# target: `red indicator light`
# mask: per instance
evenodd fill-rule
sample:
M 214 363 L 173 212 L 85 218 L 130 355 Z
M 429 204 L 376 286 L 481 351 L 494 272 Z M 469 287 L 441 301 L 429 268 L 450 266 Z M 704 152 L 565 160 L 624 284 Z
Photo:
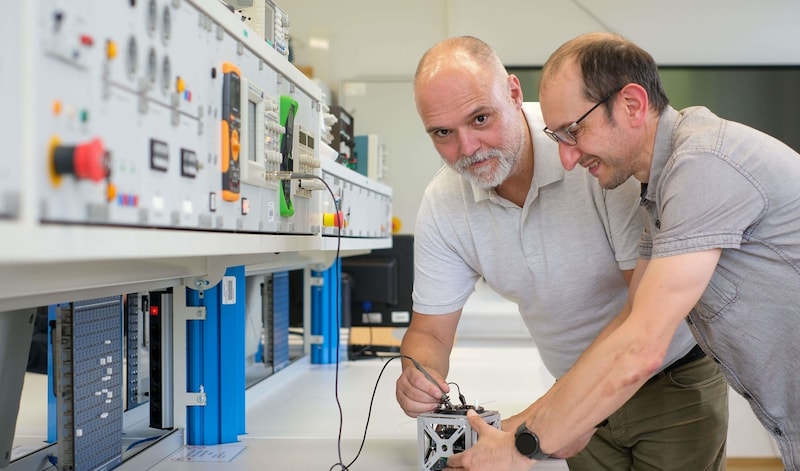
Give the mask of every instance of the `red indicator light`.
M 159 314 L 159 307 L 157 306 L 152 306 L 151 304 L 150 311 L 150 315 L 153 316 L 158 316 Z

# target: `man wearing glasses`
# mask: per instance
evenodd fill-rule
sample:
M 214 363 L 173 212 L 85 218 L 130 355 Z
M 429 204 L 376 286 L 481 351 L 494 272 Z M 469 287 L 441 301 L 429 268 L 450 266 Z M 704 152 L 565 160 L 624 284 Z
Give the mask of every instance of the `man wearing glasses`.
M 481 276 L 499 294 L 517 303 L 547 369 L 559 379 L 622 309 L 628 294 L 627 279 L 638 255 L 638 242 L 643 226 L 639 205 L 639 184 L 632 179 L 613 191 L 604 190 L 592 176 L 577 172 L 566 172 L 559 161 L 557 146 L 540 132 L 544 125 L 538 103 L 524 103 L 518 78 L 508 74 L 492 48 L 474 37 L 459 37 L 446 40 L 432 47 L 419 62 L 414 84 L 416 105 L 425 129 L 446 165 L 430 182 L 420 208 L 415 231 L 415 265 L 414 312 L 400 351 L 418 361 L 439 382 L 437 386 L 408 361 L 397 383 L 397 402 L 412 417 L 435 409 L 448 385 L 444 382 L 462 308 Z M 600 428 L 585 451 L 568 461 L 571 470 L 589 471 L 604 470 L 723 470 L 727 425 L 727 386 L 718 368 L 697 346 L 686 325 L 665 340 L 670 346 L 640 392 Z M 527 455 L 542 458 L 529 443 L 522 416 L 510 416 L 502 423 L 511 438 L 503 452 L 523 465 L 529 462 Z
M 800 347 L 800 155 L 780 141 L 744 125 L 719 118 L 704 107 L 692 107 L 679 111 L 671 107 L 663 90 L 655 61 L 647 52 L 623 38 L 606 32 L 577 37 L 561 46 L 546 62 L 540 86 L 540 99 L 547 135 L 557 142 L 563 166 L 569 170 L 581 165 L 608 190 L 633 177 L 641 183 L 641 203 L 645 210 L 645 229 L 627 303 L 615 330 L 606 332 L 551 390 L 522 414 L 544 452 L 580 445 L 581 436 L 633 396 L 660 363 L 673 332 L 688 323 L 701 348 L 719 363 L 731 387 L 749 401 L 754 413 L 778 444 L 786 470 L 800 470 L 800 375 L 797 370 Z M 527 469 L 531 462 L 514 467 L 493 451 L 509 438 L 480 427 L 478 444 L 450 461 L 467 469 L 480 469 L 480 463 L 491 463 L 499 469 Z M 571 120 L 588 108 L 602 110 Z

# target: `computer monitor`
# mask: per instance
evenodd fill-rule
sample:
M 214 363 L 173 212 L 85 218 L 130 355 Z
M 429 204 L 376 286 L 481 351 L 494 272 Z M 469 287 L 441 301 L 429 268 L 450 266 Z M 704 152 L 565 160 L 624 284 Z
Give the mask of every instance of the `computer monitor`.
M 414 275 L 413 252 L 413 235 L 401 235 L 393 235 L 393 244 L 391 248 L 374 250 L 368 254 L 342 258 L 342 272 L 350 275 L 350 326 L 407 327 L 411 321 L 412 303 L 411 295 Z

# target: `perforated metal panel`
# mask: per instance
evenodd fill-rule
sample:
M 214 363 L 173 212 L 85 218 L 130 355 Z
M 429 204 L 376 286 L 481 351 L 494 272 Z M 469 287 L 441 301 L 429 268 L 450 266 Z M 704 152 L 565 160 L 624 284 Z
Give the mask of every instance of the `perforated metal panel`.
M 122 392 L 122 300 L 119 296 L 81 301 L 64 306 L 59 311 L 57 335 L 61 348 L 57 359 L 59 431 L 59 469 L 83 471 L 111 469 L 121 462 L 122 454 L 123 399 Z
M 267 288 L 267 294 L 268 302 L 271 306 L 272 346 L 271 358 L 275 373 L 288 365 L 290 360 L 289 353 L 290 296 L 289 295 L 289 277 L 288 272 L 277 272 L 268 277 Z
M 125 334 L 126 344 L 125 353 L 127 366 L 126 371 L 126 405 L 129 410 L 139 405 L 139 373 L 140 369 L 139 356 L 139 344 L 141 343 L 140 330 L 141 295 L 137 293 L 127 294 L 125 306 Z

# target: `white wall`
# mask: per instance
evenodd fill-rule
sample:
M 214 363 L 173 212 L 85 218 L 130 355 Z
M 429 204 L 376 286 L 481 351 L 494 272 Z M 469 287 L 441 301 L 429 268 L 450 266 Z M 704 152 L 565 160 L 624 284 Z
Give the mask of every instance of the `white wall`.
M 312 66 L 316 77 L 330 90 L 333 102 L 341 104 L 341 86 L 344 81 L 359 80 L 365 82 L 410 81 L 420 57 L 435 42 L 453 35 L 470 34 L 485 39 L 508 65 L 541 65 L 558 45 L 582 32 L 610 30 L 623 34 L 650 51 L 658 62 L 667 65 L 708 64 L 800 64 L 800 2 L 793 0 L 672 0 L 668 2 L 633 0 L 493 0 L 407 0 L 391 2 L 383 0 L 285 0 L 277 2 L 289 15 L 295 64 Z M 395 213 L 403 222 L 402 233 L 412 233 L 417 209 L 425 184 L 439 165 L 439 159 L 422 128 L 411 104 L 400 115 L 396 110 L 379 108 L 381 103 L 414 98 L 405 90 L 394 90 L 392 98 L 373 94 L 367 97 L 377 110 L 370 110 L 370 116 L 354 116 L 356 134 L 376 133 L 383 136 L 387 147 L 390 172 L 387 183 L 401 192 L 394 199 Z M 311 38 L 328 39 L 330 46 L 328 50 L 315 49 L 308 44 Z
M 667 2 L 632 0 L 584 0 L 580 2 L 561 0 L 411 0 L 391 2 L 383 0 L 282 0 L 277 3 L 289 14 L 296 63 L 313 65 L 317 75 L 335 91 L 342 80 L 365 76 L 412 75 L 420 55 L 438 40 L 454 35 L 471 34 L 489 42 L 508 65 L 541 65 L 558 45 L 580 33 L 609 29 L 632 39 L 652 53 L 657 61 L 666 64 L 800 64 L 800 3 L 795 0 L 671 0 Z M 330 39 L 330 49 L 326 52 L 309 48 L 308 41 L 312 36 Z
M 313 66 L 315 75 L 332 91 L 333 103 L 339 102 L 343 82 L 364 83 L 366 95 L 351 98 L 361 109 L 354 115 L 356 134 L 376 133 L 382 136 L 387 146 L 389 173 L 387 183 L 395 189 L 395 212 L 403 221 L 403 233 L 413 233 L 415 214 L 423 189 L 440 162 L 414 111 L 409 84 L 419 58 L 432 44 L 451 35 L 472 34 L 490 43 L 508 66 L 541 65 L 558 45 L 581 33 L 608 29 L 630 38 L 649 51 L 661 65 L 729 64 L 768 65 L 800 64 L 800 3 L 796 0 L 672 0 L 668 2 L 640 0 L 492 0 L 407 0 L 391 2 L 378 0 L 278 0 L 278 4 L 290 15 L 295 64 Z M 755 419 L 744 401 L 732 396 L 729 456 L 778 456 L 771 439 Z M 492 326 L 505 325 L 507 332 L 489 331 L 495 335 L 525 335 L 514 309 L 489 293 L 482 299 L 480 291 L 467 307 L 459 335 L 469 335 L 471 328 L 486 336 L 484 316 L 491 316 Z M 329 50 L 314 49 L 308 45 L 312 36 L 329 40 Z M 410 105 L 399 105 L 405 99 Z M 499 315 L 505 322 L 497 323 Z

